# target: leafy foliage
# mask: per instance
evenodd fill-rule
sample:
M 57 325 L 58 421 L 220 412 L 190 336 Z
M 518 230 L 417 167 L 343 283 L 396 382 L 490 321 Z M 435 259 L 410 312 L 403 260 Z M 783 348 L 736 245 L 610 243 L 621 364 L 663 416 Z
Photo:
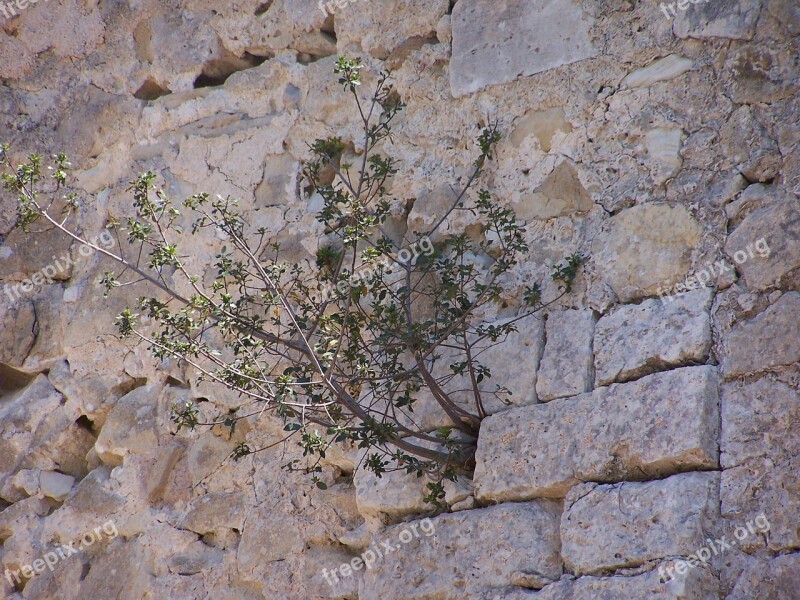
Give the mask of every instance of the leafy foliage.
M 357 167 L 342 161 L 350 144 L 335 136 L 313 141 L 303 171 L 307 194 L 318 194 L 323 203 L 317 218 L 328 234 L 312 265 L 287 261 L 263 228 L 254 231 L 235 199 L 198 193 L 176 205 L 158 185 L 155 173 L 145 172 L 131 183 L 132 213 L 123 222 L 114 219 L 108 224 L 134 248 L 129 256 L 95 248 L 119 264 L 118 271 L 106 271 L 100 281 L 107 293 L 123 285 L 144 281 L 157 287 L 157 295 L 144 295 L 116 317 L 120 336 L 145 342 L 157 358 L 176 358 L 193 367 L 206 380 L 223 384 L 244 398 L 241 408 L 210 423 L 201 423 L 196 404 L 173 404 L 171 417 L 178 429 L 221 424 L 232 429 L 237 421 L 267 409 L 285 421 L 286 440 L 293 438 L 313 462 L 303 467 L 321 489 L 320 464 L 332 443 L 350 443 L 365 451 L 362 466 L 378 475 L 397 469 L 428 478 L 426 500 L 438 505 L 444 500 L 444 482 L 471 468 L 478 429 L 486 414 L 483 382 L 491 378 L 491 370 L 477 360 L 482 351 L 516 331 L 516 323 L 546 306 L 539 282 L 524 288 L 524 309 L 515 319 L 488 324 L 481 316 L 503 296 L 502 279 L 528 252 L 524 225 L 485 188 L 474 189 L 501 138 L 496 124 L 488 124 L 477 137 L 477 155 L 465 183 L 453 193 L 452 204 L 427 232 L 411 232 L 401 240 L 386 226 L 396 202 L 387 191 L 387 182 L 401 168 L 397 160 L 383 152 L 392 136 L 392 122 L 404 108 L 383 72 L 368 100 L 359 95 L 363 65 L 358 59 L 339 57 L 334 70 L 345 93 L 351 94 L 363 126 L 362 150 Z M 24 228 L 41 219 L 88 245 L 41 201 L 41 155 L 30 155 L 24 164 L 12 167 L 6 146 L 0 147 L 4 186 L 18 195 L 18 225 Z M 204 285 L 200 274 L 188 272 L 181 248 L 186 237 L 206 231 L 223 235 L 225 242 L 215 256 L 211 283 Z M 423 390 L 442 409 L 450 425 L 430 432 L 414 425 Z M 582 259 L 574 254 L 552 270 L 562 293 L 547 304 L 570 292 Z M 473 214 L 480 230 L 447 236 L 442 226 L 459 211 Z M 54 195 L 64 188 L 70 163 L 59 153 L 49 179 Z M 237 460 L 262 450 L 240 441 L 231 454 Z M 428 251 L 412 260 L 399 259 L 401 252 L 414 243 Z M 71 194 L 64 205 L 68 213 L 78 205 Z

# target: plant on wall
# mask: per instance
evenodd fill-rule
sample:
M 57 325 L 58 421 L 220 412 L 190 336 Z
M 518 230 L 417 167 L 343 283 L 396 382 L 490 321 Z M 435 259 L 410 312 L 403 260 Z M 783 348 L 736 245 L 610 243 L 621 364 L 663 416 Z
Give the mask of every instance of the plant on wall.
M 132 181 L 132 214 L 107 224 L 127 244 L 117 253 L 98 247 L 65 223 L 81 204 L 77 194 L 67 194 L 69 163 L 65 154 L 56 154 L 48 177 L 39 155 L 30 155 L 23 164 L 12 165 L 7 145 L 0 147 L 4 186 L 17 195 L 17 227 L 43 222 L 113 260 L 120 268 L 105 273 L 101 281 L 107 293 L 122 285 L 137 284 L 148 293 L 116 317 L 120 336 L 144 342 L 157 358 L 174 358 L 196 370 L 201 378 L 222 384 L 242 397 L 242 407 L 207 424 L 201 421 L 196 403 L 172 405 L 172 418 L 178 429 L 221 424 L 233 429 L 239 420 L 269 410 L 285 423 L 285 440 L 296 440 L 310 460 L 300 467 L 295 461 L 286 467 L 305 469 L 320 488 L 321 461 L 332 444 L 346 442 L 364 450 L 363 467 L 377 474 L 399 469 L 429 477 L 427 501 L 439 504 L 444 496 L 443 482 L 471 468 L 487 392 L 499 394 L 503 386 L 486 387 L 492 372 L 479 361 L 482 351 L 505 340 L 520 321 L 569 292 L 582 260 L 575 254 L 553 268 L 553 279 L 560 283 L 557 296 L 545 303 L 539 283 L 524 288 L 523 309 L 513 320 L 486 321 L 487 308 L 501 301 L 501 279 L 528 253 L 524 224 L 477 183 L 501 137 L 495 124 L 487 124 L 477 137 L 477 156 L 465 181 L 454 193 L 451 204 L 429 229 L 400 235 L 386 227 L 394 203 L 386 184 L 403 166 L 384 151 L 392 134 L 392 123 L 403 107 L 384 72 L 367 98 L 360 96 L 362 62 L 340 56 L 334 69 L 345 92 L 352 97 L 363 128 L 362 148 L 355 165 L 344 162 L 348 144 L 337 136 L 313 141 L 304 169 L 304 193 L 322 198 L 317 218 L 326 231 L 314 263 L 289 263 L 264 228 L 255 229 L 235 200 L 198 193 L 176 205 L 149 171 Z M 209 280 L 187 270 L 181 243 L 207 229 L 222 239 Z M 446 426 L 432 429 L 416 426 L 421 401 L 434 403 L 446 418 Z M 447 234 L 444 226 L 452 216 L 467 211 L 480 226 L 459 234 Z M 262 450 L 241 442 L 231 452 L 235 460 Z

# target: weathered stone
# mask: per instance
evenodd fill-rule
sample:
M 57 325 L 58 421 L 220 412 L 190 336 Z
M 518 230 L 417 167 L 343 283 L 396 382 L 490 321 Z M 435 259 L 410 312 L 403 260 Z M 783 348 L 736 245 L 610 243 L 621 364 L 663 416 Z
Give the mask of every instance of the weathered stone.
M 440 18 L 447 12 L 448 4 L 447 0 L 392 0 L 387 4 L 363 0 L 347 4 L 341 9 L 337 9 L 336 27 L 337 41 L 340 48 L 359 41 L 363 50 L 378 58 L 385 59 L 406 40 L 413 37 L 430 38 L 435 32 Z
M 381 542 L 388 542 L 393 549 L 392 554 L 378 558 L 372 569 L 366 571 L 360 591 L 360 597 L 404 600 L 434 598 L 444 600 L 479 597 L 483 594 L 510 584 L 514 573 L 528 573 L 553 581 L 561 576 L 558 533 L 559 505 L 553 501 L 539 500 L 534 502 L 493 507 L 443 515 L 430 520 L 430 526 L 414 522 L 394 526 L 381 531 L 371 548 L 385 549 Z M 457 556 L 457 561 L 445 561 L 443 556 Z M 508 535 L 509 530 L 516 533 L 512 536 Z M 489 555 L 493 560 L 484 560 Z
M 593 377 L 592 360 L 592 340 L 596 321 L 592 310 L 565 310 L 549 313 L 546 324 L 546 343 L 537 378 L 536 386 L 539 400 L 544 402 L 560 397 L 577 395 L 591 390 Z
M 648 295 L 655 295 L 659 286 L 673 284 L 686 274 L 691 265 L 691 256 L 701 237 L 701 226 L 683 206 L 671 206 L 664 204 L 647 204 L 627 209 L 610 219 L 602 234 L 596 238 L 592 246 L 592 260 L 597 266 L 600 275 L 611 287 L 621 301 L 626 302 Z
M 566 118 L 563 107 L 555 107 L 538 111 L 530 111 L 516 121 L 514 129 L 509 137 L 510 142 L 517 148 L 521 146 L 524 140 L 532 135 L 537 139 L 541 151 L 547 153 L 551 150 L 554 136 L 558 133 L 568 133 L 572 131 L 572 125 Z
M 607 481 L 660 476 L 683 471 L 716 468 L 718 464 L 718 402 L 717 375 L 712 367 L 701 366 L 678 369 L 648 376 L 636 381 L 597 389 L 589 394 L 511 410 L 484 420 L 478 442 L 474 480 L 478 501 L 513 501 L 539 497 L 563 497 L 573 485 L 583 480 Z
M 790 292 L 781 296 L 776 302 L 753 319 L 739 324 L 732 329 L 723 347 L 722 371 L 727 378 L 770 370 L 780 366 L 793 364 L 800 359 L 800 321 L 796 318 L 800 310 L 800 292 Z
M 717 600 L 719 593 L 719 582 L 710 569 L 696 568 L 689 569 L 682 575 L 677 575 L 670 581 L 663 583 L 657 569 L 636 575 L 617 576 L 607 577 L 585 576 L 574 580 L 564 579 L 548 586 L 539 592 L 516 590 L 505 590 L 501 593 L 486 597 L 486 600 L 620 600 L 624 599 L 671 600 Z
M 755 198 L 751 193 L 750 197 L 757 207 L 746 215 L 730 234 L 725 244 L 725 252 L 743 276 L 744 282 L 749 290 L 762 290 L 772 287 L 779 287 L 784 279 L 791 278 L 800 266 L 800 213 L 797 208 L 797 200 L 790 195 L 780 196 L 767 192 L 766 188 L 760 188 L 764 191 Z
M 242 530 L 245 518 L 244 503 L 241 494 L 233 493 L 211 493 L 198 498 L 191 503 L 187 512 L 179 523 L 179 527 L 204 535 L 220 528 Z
M 478 91 L 490 85 L 512 81 L 520 76 L 527 76 L 592 57 L 597 53 L 589 36 L 590 19 L 583 13 L 579 4 L 571 1 L 557 5 L 540 0 L 525 3 L 518 0 L 504 0 L 498 4 L 480 0 L 463 0 L 455 6 L 452 14 L 453 48 L 450 70 L 451 91 L 455 97 Z
M 658 184 L 662 183 L 676 174 L 682 165 L 682 159 L 680 155 L 683 135 L 682 129 L 666 127 L 650 129 L 646 134 L 644 140 L 654 181 Z
M 4 297 L 0 303 L 0 331 L 3 331 L 2 343 L 0 343 L 0 363 L 12 366 L 21 366 L 35 342 L 37 333 L 36 315 L 33 302 L 26 299 L 20 299 L 16 297 L 17 292 L 15 285 L 5 285 L 3 290 L 8 298 Z M 0 371 L 0 389 L 10 387 L 10 376 L 8 386 L 3 380 L 3 375 Z
M 45 376 L 39 375 L 29 386 L 4 398 L 0 408 L 0 460 L 0 478 L 11 473 L 37 444 L 51 428 L 51 420 L 61 403 L 62 397 L 50 384 Z
M 796 597 L 798 588 L 797 584 L 800 573 L 800 554 L 796 553 L 772 558 L 758 558 L 740 575 L 732 592 L 727 596 L 725 600 L 791 600 Z
M 692 60 L 673 54 L 656 60 L 645 67 L 640 68 L 630 73 L 622 80 L 621 85 L 629 88 L 646 87 L 658 82 L 670 80 L 678 77 L 692 68 L 694 64 Z
M 518 217 L 525 220 L 538 219 L 547 219 L 575 214 L 588 212 L 593 206 L 591 197 L 581 183 L 575 165 L 569 160 L 564 160 L 556 166 L 539 187 L 535 189 L 530 196 L 522 196 L 516 212 Z
M 41 493 L 45 496 L 55 499 L 57 501 L 64 501 L 69 494 L 75 481 L 75 477 L 52 471 L 45 471 L 40 473 L 39 481 Z
M 574 487 L 567 495 L 561 523 L 562 555 L 568 569 L 578 575 L 599 573 L 626 567 L 636 567 L 654 560 L 675 556 L 689 556 L 705 543 L 704 539 L 718 527 L 719 511 L 719 473 L 682 473 L 660 481 L 611 485 L 583 484 Z
M 626 305 L 600 319 L 595 329 L 594 346 L 597 385 L 630 380 L 661 370 L 703 362 L 708 355 L 711 344 L 710 311 L 712 292 L 707 288 L 659 299 L 647 300 L 637 305 Z
M 158 436 L 156 411 L 158 386 L 149 385 L 138 388 L 119 399 L 109 413 L 95 443 L 95 450 L 100 458 L 109 465 L 120 465 L 126 455 L 131 452 L 144 452 L 157 445 Z
M 800 451 L 800 441 L 794 433 L 795 425 L 800 417 L 800 395 L 791 384 L 769 377 L 764 377 L 752 382 L 726 382 L 721 389 L 721 427 L 720 460 L 722 467 L 721 503 L 723 515 L 733 527 L 742 526 L 762 513 L 769 523 L 769 532 L 765 535 L 749 535 L 738 544 L 746 552 L 766 547 L 772 551 L 784 551 L 800 546 L 800 537 L 795 516 L 800 509 L 800 478 L 798 474 Z
M 748 0 L 717 0 L 709 2 L 691 3 L 685 2 L 686 9 L 676 11 L 673 27 L 675 34 L 681 38 L 690 38 L 703 39 L 714 38 L 743 39 L 747 40 L 752 39 L 761 6 L 760 2 L 752 2 Z
M 749 181 L 770 182 L 774 179 L 781 167 L 782 160 L 777 143 L 763 126 L 758 122 L 750 106 L 742 106 L 733 113 L 720 131 L 720 143 L 724 153 L 725 159 L 718 168 L 734 169 L 740 172 Z

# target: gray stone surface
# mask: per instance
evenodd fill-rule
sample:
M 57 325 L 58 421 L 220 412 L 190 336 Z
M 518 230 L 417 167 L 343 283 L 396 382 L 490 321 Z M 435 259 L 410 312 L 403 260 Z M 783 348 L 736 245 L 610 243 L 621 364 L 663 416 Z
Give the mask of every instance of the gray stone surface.
M 424 529 L 416 522 L 392 526 L 380 532 L 369 548 L 383 548 L 386 541 L 393 548 L 393 552 L 378 559 L 372 569 L 366 571 L 359 593 L 361 598 L 379 598 L 387 600 L 437 599 L 450 600 L 480 597 L 484 594 L 509 585 L 516 574 L 528 573 L 550 581 L 558 580 L 562 572 L 559 550 L 558 524 L 560 515 L 560 505 L 554 501 L 538 500 L 533 502 L 498 506 L 443 515 L 431 519 L 431 525 Z M 410 528 L 417 524 L 418 537 Z
M 478 91 L 490 85 L 512 81 L 518 77 L 534 74 L 595 56 L 597 52 L 589 37 L 590 19 L 582 12 L 580 4 L 572 0 L 556 3 L 540 0 L 462 0 L 455 5 L 452 16 L 453 48 L 450 72 L 451 91 L 455 97 Z
M 753 210 L 746 215 L 730 234 L 725 244 L 725 252 L 742 276 L 747 287 L 752 290 L 763 290 L 773 286 L 778 286 L 800 268 L 800 207 L 795 196 L 787 192 L 781 193 L 767 192 L 765 187 L 763 193 L 749 194 L 752 201 L 758 204 Z
M 675 556 L 689 556 L 704 544 L 704 539 L 718 527 L 719 511 L 719 473 L 682 473 L 659 481 L 605 485 L 589 483 L 576 486 L 570 490 L 565 500 L 565 509 L 561 522 L 562 555 L 567 570 L 579 575 L 600 573 L 626 567 L 636 567 L 654 560 Z
M 573 485 L 583 480 L 608 481 L 661 476 L 684 471 L 710 469 L 718 466 L 718 391 L 717 375 L 714 367 L 700 366 L 683 368 L 648 376 L 634 382 L 618 384 L 576 397 L 515 409 L 490 417 L 483 422 L 479 438 L 475 472 L 476 496 L 480 501 L 512 501 L 540 497 L 563 497 Z
M 800 358 L 800 292 L 787 292 L 759 315 L 747 321 L 737 324 L 730 332 L 722 347 L 722 368 L 724 375 L 728 378 L 771 370 L 779 367 L 796 363 Z
M 600 319 L 595 329 L 594 346 L 596 378 L 597 385 L 634 379 L 659 370 L 702 362 L 707 358 L 711 345 L 710 308 L 713 295 L 711 289 L 705 288 L 681 294 L 645 301 L 636 305 L 626 305 Z
M 797 424 L 800 420 L 800 396 L 791 377 L 783 381 L 769 376 L 750 382 L 727 382 L 721 387 L 720 400 L 722 420 L 720 458 L 722 468 L 721 503 L 722 511 L 731 531 L 763 514 L 769 524 L 768 534 L 749 535 L 739 543 L 740 547 L 749 552 L 766 548 L 772 551 L 784 551 L 800 547 L 800 532 L 797 527 L 797 515 L 800 511 L 800 441 L 797 434 Z
M 795 600 L 798 596 L 798 581 L 800 581 L 800 554 L 796 553 L 772 558 L 760 558 L 753 561 L 749 567 L 745 569 L 739 577 L 733 590 L 726 598 L 726 600 Z
M 546 343 L 537 378 L 536 389 L 540 401 L 545 402 L 556 398 L 575 395 L 591 391 L 593 378 L 592 341 L 596 320 L 592 310 L 566 310 L 549 313 L 546 323 Z
M 749 0 L 714 0 L 703 2 L 691 2 L 685 0 L 686 10 L 676 10 L 673 30 L 678 37 L 685 38 L 689 37 L 700 39 L 716 38 L 739 39 L 752 39 L 761 6 L 761 2 Z
M 687 273 L 691 265 L 691 253 L 700 240 L 701 230 L 699 223 L 683 206 L 672 206 L 665 204 L 645 204 L 625 210 L 610 219 L 592 245 L 592 260 L 600 276 L 611 288 L 622 302 L 626 302 L 645 296 L 656 294 L 659 286 L 674 284 Z

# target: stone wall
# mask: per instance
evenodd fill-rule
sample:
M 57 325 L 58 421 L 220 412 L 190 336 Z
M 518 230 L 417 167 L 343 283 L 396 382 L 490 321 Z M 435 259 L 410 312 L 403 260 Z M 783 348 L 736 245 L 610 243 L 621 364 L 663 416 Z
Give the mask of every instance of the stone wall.
M 800 576 L 800 369 L 800 9 L 794 0 L 710 0 L 659 4 L 654 0 L 333 0 L 284 0 L 99 2 L 95 0 L 14 1 L 0 4 L 0 134 L 18 153 L 68 151 L 85 198 L 76 224 L 89 236 L 131 206 L 126 184 L 139 170 L 154 169 L 177 198 L 201 191 L 233 195 L 300 260 L 314 255 L 320 234 L 297 181 L 307 142 L 326 133 L 353 140 L 359 124 L 331 72 L 337 51 L 363 56 L 372 73 L 388 67 L 406 107 L 397 124 L 393 150 L 403 161 L 391 191 L 400 203 L 413 202 L 408 225 L 431 219 L 474 157 L 470 143 L 487 114 L 507 133 L 484 182 L 528 223 L 532 255 L 505 283 L 508 307 L 497 319 L 515 315 L 523 286 L 571 251 L 590 256 L 572 295 L 525 328 L 489 358 L 495 376 L 514 392 L 510 406 L 499 402 L 481 428 L 475 475 L 447 489 L 451 512 L 426 520 L 420 480 L 394 475 L 379 480 L 352 469 L 358 457 L 344 449 L 330 457 L 324 492 L 279 467 L 298 455 L 291 445 L 232 464 L 225 459 L 237 440 L 263 445 L 280 438 L 281 425 L 262 416 L 228 433 L 214 429 L 174 434 L 166 407 L 173 401 L 197 398 L 208 413 L 236 405 L 226 390 L 196 386 L 185 371 L 111 337 L 114 316 L 136 293 L 125 289 L 105 300 L 95 282 L 104 265 L 54 233 L 27 235 L 14 228 L 14 200 L 4 196 L 0 209 L 0 561 L 2 593 L 12 599 L 266 598 L 457 599 L 797 599 Z M 20 291 L 20 283 L 60 258 L 52 283 Z M 203 272 L 215 247 L 194 247 L 189 266 Z

